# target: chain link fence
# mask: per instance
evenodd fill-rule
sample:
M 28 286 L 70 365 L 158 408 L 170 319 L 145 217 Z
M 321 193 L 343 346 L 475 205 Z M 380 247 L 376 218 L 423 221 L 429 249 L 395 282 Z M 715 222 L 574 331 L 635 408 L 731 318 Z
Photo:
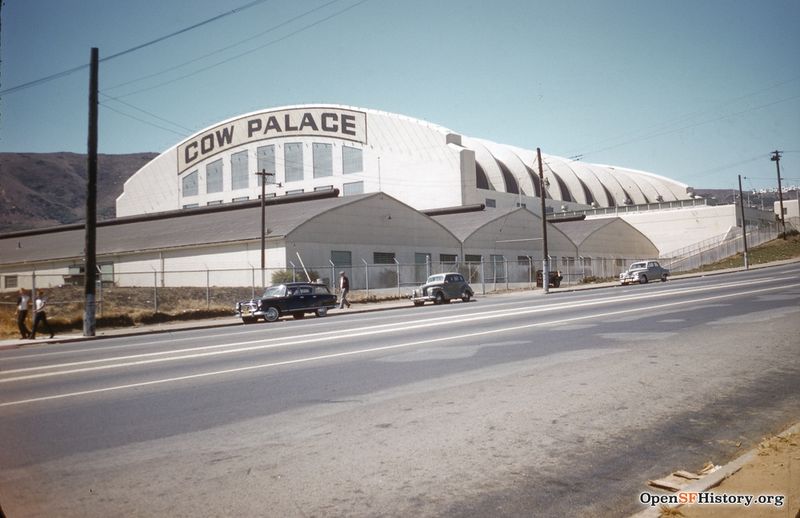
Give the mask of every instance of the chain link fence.
M 123 271 L 118 267 L 115 271 L 105 270 L 99 272 L 96 288 L 97 316 L 143 312 L 176 314 L 185 311 L 232 309 L 236 301 L 254 298 L 263 292 L 261 269 L 257 268 L 151 271 L 147 272 Z M 337 293 L 339 272 L 344 271 L 350 279 L 351 300 L 406 297 L 432 274 L 448 272 L 461 272 L 478 294 L 515 289 L 531 289 L 537 286 L 537 274 L 542 268 L 542 262 L 526 257 L 510 260 L 500 257 L 478 262 L 443 262 L 375 264 L 364 261 L 360 264 L 296 267 L 292 265 L 285 269 L 265 269 L 264 285 L 307 280 L 307 274 L 313 280 L 327 285 Z M 33 273 L 14 276 L 13 285 L 9 286 L 9 276 L 5 276 L 5 290 L 0 296 L 0 304 L 14 306 L 17 286 L 32 290 L 45 290 L 48 301 L 48 316 L 69 318 L 81 313 L 85 299 L 82 274 Z M 560 272 L 563 286 L 604 279 L 615 279 L 633 259 L 552 257 L 550 270 Z

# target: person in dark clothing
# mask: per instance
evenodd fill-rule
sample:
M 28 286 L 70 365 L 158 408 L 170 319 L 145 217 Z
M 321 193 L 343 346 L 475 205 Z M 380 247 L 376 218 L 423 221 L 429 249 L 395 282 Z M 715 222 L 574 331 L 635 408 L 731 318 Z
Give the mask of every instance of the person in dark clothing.
M 340 280 L 341 298 L 340 302 L 339 309 L 343 309 L 345 305 L 349 308 L 351 304 L 347 299 L 347 296 L 349 292 L 349 280 L 344 271 L 340 271 Z
M 20 288 L 18 294 L 16 312 L 17 325 L 20 332 L 21 338 L 26 339 L 31 335 L 26 325 L 26 321 L 29 303 L 30 303 L 30 297 L 24 288 Z
M 32 330 L 30 334 L 30 339 L 35 339 L 35 334 L 40 322 L 43 324 L 43 329 L 45 329 L 50 333 L 50 338 L 54 338 L 54 334 L 50 325 L 47 320 L 45 306 L 46 308 L 47 302 L 46 295 L 44 290 L 38 290 L 36 298 L 34 302 L 34 314 Z

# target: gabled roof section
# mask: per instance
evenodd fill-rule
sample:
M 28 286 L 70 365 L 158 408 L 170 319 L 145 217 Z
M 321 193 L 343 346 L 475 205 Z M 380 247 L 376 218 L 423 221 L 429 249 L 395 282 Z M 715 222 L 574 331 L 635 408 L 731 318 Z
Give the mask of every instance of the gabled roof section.
M 605 219 L 596 219 L 577 221 L 560 222 L 554 221 L 553 224 L 575 243 L 579 247 L 591 236 L 605 227 L 613 223 L 617 218 L 609 218 Z
M 454 214 L 447 214 L 432 216 L 433 219 L 439 222 L 459 239 L 462 243 L 482 228 L 492 222 L 506 217 L 518 211 L 525 211 L 535 218 L 540 220 L 540 217 L 529 210 L 525 208 L 511 208 L 507 210 L 497 209 Z
M 224 210 L 161 218 L 134 218 L 129 222 L 101 226 L 97 227 L 97 255 L 103 255 L 202 246 L 256 240 L 261 238 L 261 205 L 249 204 L 243 207 L 230 206 L 228 210 Z M 84 230 L 71 225 L 64 230 L 50 229 L 41 233 L 30 233 L 20 236 L 0 236 L 0 264 L 16 264 L 40 261 L 82 257 L 84 245 Z M 308 220 L 333 209 L 357 202 L 380 194 L 367 194 L 302 201 L 268 207 L 266 211 L 266 238 L 271 239 L 284 237 Z

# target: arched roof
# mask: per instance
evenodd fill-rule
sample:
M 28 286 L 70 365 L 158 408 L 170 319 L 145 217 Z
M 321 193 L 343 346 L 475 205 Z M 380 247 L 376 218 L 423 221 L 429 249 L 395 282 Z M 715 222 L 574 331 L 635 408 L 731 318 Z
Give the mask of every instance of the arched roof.
M 627 168 L 581 162 L 542 153 L 543 169 L 548 197 L 556 200 L 605 207 L 675 201 L 689 198 L 692 190 L 688 185 L 654 174 Z M 487 175 L 493 190 L 516 193 L 517 181 L 524 194 L 532 196 L 538 194 L 538 165 L 535 151 L 496 143 L 483 139 L 464 137 L 461 145 L 475 151 L 476 161 Z M 507 174 L 503 174 L 502 167 L 507 168 Z M 509 176 L 514 182 L 507 182 Z

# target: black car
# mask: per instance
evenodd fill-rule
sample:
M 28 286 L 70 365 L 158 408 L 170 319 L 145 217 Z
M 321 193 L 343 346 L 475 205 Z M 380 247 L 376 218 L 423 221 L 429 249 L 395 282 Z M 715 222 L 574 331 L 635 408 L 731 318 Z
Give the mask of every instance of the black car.
M 324 284 L 301 282 L 292 282 L 268 287 L 260 298 L 247 301 L 236 302 L 236 315 L 240 317 L 244 323 L 254 323 L 260 318 L 269 322 L 274 322 L 282 316 L 290 314 L 297 319 L 303 318 L 306 313 L 314 313 L 320 317 L 326 316 L 328 310 L 336 306 L 337 299 Z

